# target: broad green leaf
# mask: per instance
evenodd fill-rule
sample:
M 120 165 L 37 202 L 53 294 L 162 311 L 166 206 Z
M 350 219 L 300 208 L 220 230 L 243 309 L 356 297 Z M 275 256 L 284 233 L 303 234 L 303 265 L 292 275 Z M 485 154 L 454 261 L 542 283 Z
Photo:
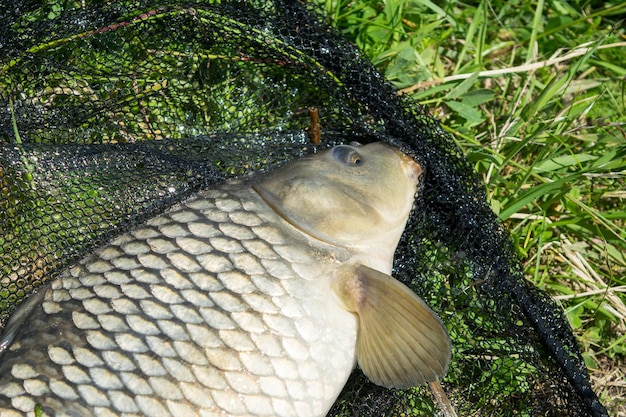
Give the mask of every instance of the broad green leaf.
M 564 92 L 564 94 L 575 94 L 583 92 L 600 86 L 604 83 L 599 80 L 573 80 L 567 87 Z
M 476 124 L 481 123 L 484 119 L 484 117 L 481 112 L 480 112 L 474 108 L 467 105 L 461 102 L 449 101 L 445 101 L 445 104 L 449 107 L 455 112 L 464 118 L 471 124 Z
M 603 67 L 612 71 L 616 73 L 617 75 L 622 76 L 626 76 L 626 68 L 619 66 L 614 63 L 609 62 L 602 60 L 600 60 L 590 59 L 589 62 L 599 66 Z
M 566 314 L 568 319 L 569 319 L 570 323 L 574 329 L 581 328 L 582 324 L 581 316 L 584 311 L 583 305 L 579 305 L 575 307 L 577 308 L 569 309 Z
M 579 165 L 584 162 L 597 159 L 598 157 L 594 155 L 586 154 L 570 154 L 559 156 L 540 162 L 533 167 L 534 171 L 549 172 L 561 170 L 573 166 Z
M 450 99 L 458 98 L 464 94 L 473 86 L 479 75 L 478 72 L 474 72 L 471 76 L 452 89 L 446 96 L 445 98 Z
M 494 91 L 489 89 L 479 89 L 473 90 L 468 92 L 461 97 L 463 103 L 468 105 L 472 107 L 476 107 L 487 102 L 491 101 L 495 96 Z
M 522 193 L 518 198 L 513 200 L 510 204 L 507 204 L 500 214 L 499 216 L 501 220 L 505 220 L 513 214 L 518 212 L 533 201 L 545 195 L 551 194 L 561 190 L 567 187 L 567 183 L 573 179 L 570 175 L 553 182 L 544 183 L 529 189 Z
M 427 0 L 413 0 L 413 3 L 419 4 L 423 5 L 434 12 L 453 26 L 456 27 L 459 26 L 452 16 L 441 8 L 431 1 Z
M 618 152 L 618 151 L 614 149 L 609 149 L 604 152 L 599 158 L 592 163 L 592 167 L 594 171 L 600 170 L 603 171 L 618 170 L 626 168 L 626 148 Z
M 492 163 L 498 167 L 501 167 L 503 163 L 503 158 L 499 154 L 491 152 L 484 150 L 476 151 L 467 153 L 466 156 L 467 159 L 472 162 L 486 161 Z
M 547 103 L 556 99 L 562 95 L 562 90 L 570 80 L 569 76 L 558 77 L 552 78 L 547 86 L 545 86 L 539 96 L 525 106 L 520 115 L 522 119 L 528 121 L 532 120 L 535 115 L 547 105 Z

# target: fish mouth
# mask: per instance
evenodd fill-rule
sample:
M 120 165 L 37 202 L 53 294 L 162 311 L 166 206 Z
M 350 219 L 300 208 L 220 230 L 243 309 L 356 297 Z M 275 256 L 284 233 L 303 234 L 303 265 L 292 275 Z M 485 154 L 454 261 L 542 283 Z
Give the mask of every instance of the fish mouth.
M 402 166 L 407 173 L 408 178 L 416 183 L 417 183 L 423 171 L 422 167 L 412 158 L 398 149 L 392 148 L 396 154 L 400 157 Z

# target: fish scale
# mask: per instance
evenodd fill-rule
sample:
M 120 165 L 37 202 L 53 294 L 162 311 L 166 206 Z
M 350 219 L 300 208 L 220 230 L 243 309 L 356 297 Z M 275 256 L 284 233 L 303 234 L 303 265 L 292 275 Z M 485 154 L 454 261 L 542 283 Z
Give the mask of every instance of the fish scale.
M 378 385 L 401 388 L 438 380 L 445 374 L 450 358 L 450 342 L 444 325 L 410 289 L 389 276 L 394 251 L 410 212 L 421 167 L 389 146 L 377 143 L 364 146 L 342 145 L 284 166 L 275 172 L 232 181 L 202 192 L 110 242 L 31 296 L 10 319 L 0 339 L 0 416 L 255 416 L 324 417 L 339 394 L 357 361 L 366 375 Z
M 267 415 L 311 415 L 323 413 L 322 406 L 337 395 L 335 382 L 330 386 L 319 381 L 346 379 L 353 365 L 355 324 L 350 314 L 336 308 L 334 313 L 347 315 L 342 326 L 312 318 L 306 306 L 332 306 L 311 282 L 320 278 L 320 270 L 308 275 L 297 274 L 289 263 L 281 262 L 275 248 L 282 245 L 281 252 L 311 252 L 309 243 L 298 249 L 297 240 L 287 237 L 290 230 L 277 228 L 276 214 L 264 207 L 256 193 L 235 183 L 218 190 L 206 191 L 143 226 L 119 238 L 72 269 L 39 294 L 45 301 L 33 311 L 28 329 L 22 329 L 19 340 L 11 345 L 12 359 L 4 361 L 0 403 L 25 413 L 32 412 L 38 402 L 45 416 L 60 403 L 68 416 L 73 414 L 69 402 L 79 400 L 86 408 L 126 415 L 165 415 L 217 406 L 223 410 L 214 415 L 259 415 L 259 410 L 267 410 Z M 284 280 L 296 280 L 305 291 L 291 291 L 282 285 Z M 335 259 L 347 258 L 345 251 L 333 249 Z M 316 260 L 331 265 L 337 262 L 326 257 Z M 290 260 L 311 260 L 300 254 Z M 312 341 L 323 344 L 310 350 Z M 296 298 L 306 292 L 306 301 Z M 75 413 L 87 412 L 79 407 Z

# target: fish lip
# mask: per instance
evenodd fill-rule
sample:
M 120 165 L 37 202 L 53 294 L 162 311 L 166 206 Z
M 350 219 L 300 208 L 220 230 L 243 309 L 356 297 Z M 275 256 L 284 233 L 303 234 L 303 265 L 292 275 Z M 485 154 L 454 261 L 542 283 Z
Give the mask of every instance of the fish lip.
M 422 167 L 412 158 L 398 149 L 396 148 L 392 148 L 396 154 L 400 157 L 402 165 L 406 172 L 409 178 L 416 183 L 417 183 L 423 171 Z

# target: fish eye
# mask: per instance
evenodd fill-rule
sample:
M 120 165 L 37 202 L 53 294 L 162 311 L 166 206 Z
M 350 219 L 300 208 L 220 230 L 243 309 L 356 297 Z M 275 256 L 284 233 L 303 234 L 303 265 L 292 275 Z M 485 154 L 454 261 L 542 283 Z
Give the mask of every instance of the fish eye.
M 363 161 L 361 155 L 352 147 L 343 145 L 339 145 L 332 149 L 331 153 L 333 158 L 345 164 L 350 165 L 360 165 Z

